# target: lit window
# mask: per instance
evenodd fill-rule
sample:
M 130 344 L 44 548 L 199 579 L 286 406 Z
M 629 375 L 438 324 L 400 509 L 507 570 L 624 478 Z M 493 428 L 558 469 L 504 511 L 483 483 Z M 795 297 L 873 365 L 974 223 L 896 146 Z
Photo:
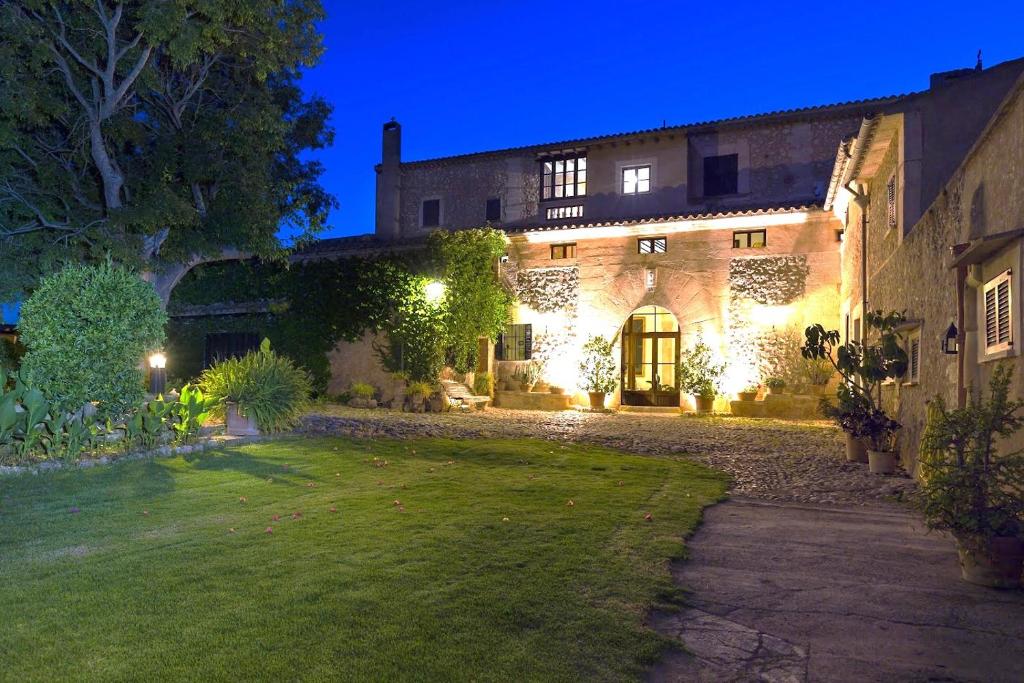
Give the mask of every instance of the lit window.
M 655 238 L 642 238 L 638 239 L 638 253 L 643 254 L 662 254 L 667 252 L 667 237 L 657 237 Z
M 553 220 L 569 218 L 579 218 L 583 217 L 583 205 L 570 205 L 572 206 L 551 207 L 546 210 L 546 214 L 547 220 Z
M 495 347 L 495 356 L 496 360 L 515 361 L 532 360 L 532 324 L 508 324 L 498 336 Z
M 727 154 L 729 155 L 711 156 L 703 158 L 703 194 L 707 197 L 735 194 L 738 192 L 738 154 Z
M 921 349 L 921 332 L 919 327 L 909 334 L 907 341 L 907 354 L 908 358 L 907 379 L 907 383 L 916 383 L 920 381 Z
M 485 211 L 485 220 L 491 222 L 497 222 L 501 220 L 501 202 L 500 198 L 492 198 L 487 200 Z
M 438 227 L 440 224 L 440 199 L 431 199 L 423 201 L 422 206 L 422 227 Z
M 891 229 L 897 227 L 898 222 L 897 209 L 897 182 L 895 172 L 887 182 L 886 189 L 887 215 L 887 228 Z
M 570 243 L 568 244 L 563 244 L 551 245 L 550 250 L 550 259 L 568 259 L 576 257 L 576 243 Z
M 1007 270 L 988 282 L 983 289 L 983 298 L 985 322 L 985 353 L 993 353 L 1012 349 L 1012 292 L 1011 271 Z
M 542 200 L 568 198 L 586 195 L 587 185 L 587 159 L 584 155 L 545 160 L 541 164 L 541 178 Z
M 651 165 L 624 168 L 622 172 L 622 194 L 635 194 L 646 193 L 650 191 Z
M 762 229 L 761 230 L 741 231 L 733 232 L 733 248 L 760 248 L 766 246 L 766 230 Z

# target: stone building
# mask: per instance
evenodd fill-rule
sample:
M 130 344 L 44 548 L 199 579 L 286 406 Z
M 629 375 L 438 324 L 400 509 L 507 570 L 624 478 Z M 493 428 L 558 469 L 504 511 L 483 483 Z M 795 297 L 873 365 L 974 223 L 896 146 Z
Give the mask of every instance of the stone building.
M 884 399 L 903 426 L 899 438 L 901 456 L 910 471 L 916 466 L 917 446 L 924 423 L 926 402 L 938 394 L 950 405 L 963 405 L 970 393 L 985 388 L 997 361 L 1009 359 L 1017 366 L 1012 391 L 1016 397 L 1024 396 L 1024 368 L 1020 367 L 1021 320 L 1023 311 L 1019 279 L 1024 263 L 1024 80 L 1018 60 L 986 71 L 965 71 L 936 75 L 927 94 L 908 98 L 899 111 L 866 117 L 856 136 L 842 143 L 825 205 L 844 224 L 841 313 L 847 337 L 860 338 L 863 310 L 904 310 L 909 320 L 902 331 L 911 366 L 903 381 L 884 386 Z
M 526 358 L 543 361 L 547 381 L 575 390 L 579 348 L 591 334 L 617 340 L 622 380 L 614 404 L 678 406 L 689 401 L 675 389 L 675 358 L 680 350 L 703 338 L 728 362 L 724 400 L 763 377 L 760 358 L 770 337 L 818 321 L 857 337 L 864 309 L 906 306 L 873 295 L 871 281 L 881 290 L 890 258 L 908 240 L 1022 70 L 1024 59 L 985 69 L 934 74 L 928 90 L 912 94 L 413 162 L 401 159 L 401 126 L 393 121 L 384 125 L 382 162 L 377 168 L 377 239 L 399 244 L 439 229 L 455 230 L 489 224 L 509 234 L 509 259 L 501 268 L 520 303 L 495 352 L 497 376 L 509 376 Z M 931 316 L 914 334 L 929 335 L 950 323 Z M 895 199 L 885 203 L 887 182 Z

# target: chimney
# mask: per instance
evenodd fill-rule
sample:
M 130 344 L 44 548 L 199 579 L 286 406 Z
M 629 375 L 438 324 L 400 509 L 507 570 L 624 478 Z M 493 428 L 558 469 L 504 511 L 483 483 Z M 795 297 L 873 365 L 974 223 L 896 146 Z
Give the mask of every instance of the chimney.
M 401 125 L 393 118 L 384 124 L 382 138 L 382 160 L 377 169 L 376 204 L 376 218 L 375 233 L 377 237 L 387 240 L 397 240 L 400 236 L 401 142 Z

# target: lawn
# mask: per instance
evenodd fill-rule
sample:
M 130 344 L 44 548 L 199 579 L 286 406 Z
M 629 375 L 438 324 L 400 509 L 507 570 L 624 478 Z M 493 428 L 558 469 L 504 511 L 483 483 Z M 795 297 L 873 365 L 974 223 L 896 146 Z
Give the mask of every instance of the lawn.
M 725 478 L 701 467 L 673 459 L 633 456 L 602 448 L 527 440 L 389 441 L 290 438 L 199 455 L 0 480 L 0 680 L 110 679 L 575 680 L 617 680 L 639 676 L 669 645 L 643 624 L 652 606 L 678 604 L 681 597 L 669 575 L 668 560 L 683 553 L 682 538 L 697 525 L 702 507 L 724 495 Z

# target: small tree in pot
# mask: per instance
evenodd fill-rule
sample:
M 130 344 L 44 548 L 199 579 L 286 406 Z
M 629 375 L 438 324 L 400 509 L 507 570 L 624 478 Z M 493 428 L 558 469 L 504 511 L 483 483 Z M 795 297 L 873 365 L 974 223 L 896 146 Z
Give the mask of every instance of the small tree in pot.
M 614 391 L 618 383 L 618 379 L 612 341 L 595 335 L 588 340 L 582 349 L 583 353 L 579 368 L 581 379 L 581 387 L 588 391 L 591 407 L 596 410 L 603 410 L 607 394 Z
M 846 431 L 847 425 L 853 430 L 846 433 L 868 440 L 868 458 L 871 471 L 875 473 L 890 473 L 894 471 L 897 455 L 893 450 L 895 432 L 902 426 L 887 415 L 881 405 L 881 385 L 887 380 L 896 380 L 905 376 L 908 361 L 901 338 L 895 330 L 905 322 L 905 316 L 898 312 L 872 311 L 864 316 L 869 336 L 873 330 L 877 335 L 877 341 L 871 344 L 854 341 L 841 344 L 839 330 L 826 331 L 819 323 L 805 329 L 805 344 L 800 351 L 809 360 L 828 360 L 846 382 L 837 392 L 841 409 L 845 391 L 857 400 L 845 405 L 855 407 L 856 411 L 844 417 L 840 424 Z
M 680 357 L 677 367 L 677 374 L 680 390 L 694 396 L 698 412 L 710 412 L 713 406 L 714 399 L 720 391 L 720 383 L 725 371 L 725 364 L 716 362 L 711 348 L 704 342 L 702 338 L 698 337 L 693 347 L 680 353 Z
M 1024 420 L 1018 413 L 1024 401 L 1007 399 L 1012 372 L 1012 366 L 1002 364 L 992 374 L 989 399 L 975 398 L 964 408 L 948 410 L 940 396 L 929 403 L 927 423 L 920 444 L 921 485 L 916 500 L 930 528 L 950 531 L 957 540 L 962 576 L 968 582 L 995 587 L 1012 588 L 1020 584 L 1024 551 L 1020 536 L 1024 528 L 1024 450 L 997 454 L 997 440 L 1009 438 L 1020 428 Z

